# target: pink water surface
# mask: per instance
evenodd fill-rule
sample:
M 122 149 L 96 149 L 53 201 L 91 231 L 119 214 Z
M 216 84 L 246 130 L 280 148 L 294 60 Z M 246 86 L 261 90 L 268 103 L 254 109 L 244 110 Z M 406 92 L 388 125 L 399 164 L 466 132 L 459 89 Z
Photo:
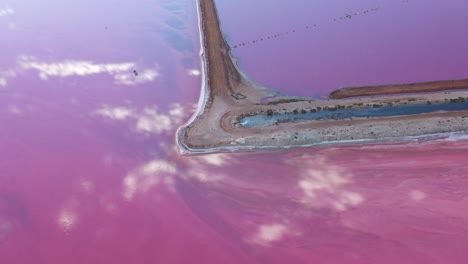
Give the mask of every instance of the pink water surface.
M 234 54 L 239 58 L 242 69 L 254 80 L 260 84 L 290 94 L 308 96 L 322 96 L 342 87 L 391 84 L 468 78 L 466 70 L 468 66 L 468 37 L 466 33 L 468 2 L 460 0 L 451 1 L 433 0 L 407 0 L 403 1 L 385 0 L 380 1 L 370 0 L 322 0 L 306 1 L 302 0 L 280 1 L 258 0 L 241 0 L 235 1 L 219 0 L 219 8 L 225 33 L 229 36 L 229 42 L 233 45 L 251 43 L 234 49 Z M 283 33 L 280 37 L 270 39 L 266 37 Z
M 0 6 L 0 151 L 0 263 L 345 263 L 466 263 L 468 238 L 468 142 L 457 137 L 401 144 L 313 148 L 282 152 L 180 156 L 174 142 L 175 129 L 188 119 L 194 110 L 200 90 L 199 42 L 195 2 L 187 0 L 144 1 L 45 1 L 15 0 Z M 340 71 L 330 71 L 329 76 L 342 76 Z M 455 73 L 459 68 L 447 64 Z

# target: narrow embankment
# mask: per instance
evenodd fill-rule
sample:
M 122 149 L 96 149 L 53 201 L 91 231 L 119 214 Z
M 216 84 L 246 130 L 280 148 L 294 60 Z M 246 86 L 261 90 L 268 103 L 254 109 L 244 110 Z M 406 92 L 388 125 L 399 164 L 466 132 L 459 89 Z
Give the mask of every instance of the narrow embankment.
M 393 85 L 370 86 L 360 87 L 354 87 L 342 88 L 334 91 L 328 96 L 332 99 L 339 99 L 355 97 L 366 96 L 390 95 L 393 94 L 435 92 L 453 90 L 459 90 L 468 89 L 468 78 L 463 80 L 451 80 L 405 84 Z

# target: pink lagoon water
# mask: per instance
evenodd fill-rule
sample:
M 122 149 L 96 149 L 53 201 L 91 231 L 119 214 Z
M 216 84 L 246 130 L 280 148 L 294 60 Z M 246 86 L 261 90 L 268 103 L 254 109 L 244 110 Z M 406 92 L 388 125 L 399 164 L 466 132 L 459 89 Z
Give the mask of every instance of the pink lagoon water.
M 344 0 L 322 0 L 306 1 L 302 0 L 280 1 L 258 0 L 254 1 L 244 0 L 233 1 L 220 0 L 218 6 L 224 28 L 229 37 L 229 42 L 236 47 L 233 52 L 239 59 L 240 66 L 251 78 L 260 84 L 290 94 L 306 96 L 323 96 L 340 87 L 392 84 L 438 80 L 467 79 L 466 70 L 468 66 L 468 39 L 466 33 L 468 2 L 459 0 L 454 1 L 426 0 L 381 1 L 367 0 L 350 1 Z
M 175 130 L 191 116 L 198 98 L 201 84 L 196 2 L 187 0 L 144 1 L 45 1 L 16 0 L 0 5 L 0 202 L 0 263 L 412 263 L 466 263 L 468 238 L 468 142 L 461 136 L 398 144 L 313 148 L 281 152 L 179 156 L 174 140 Z M 320 51 L 311 48 L 301 65 L 303 72 L 279 70 L 275 61 L 267 69 L 258 64 L 275 50 L 283 59 L 287 70 L 297 66 L 298 55 L 295 49 L 306 51 L 315 43 L 294 44 L 293 37 L 261 44 L 268 52 L 252 45 L 234 50 L 249 76 L 295 94 L 323 93 L 337 85 L 423 79 L 464 77 L 467 38 L 459 34 L 463 1 L 430 1 L 422 12 L 435 12 L 440 20 L 454 23 L 439 24 L 438 33 L 446 37 L 444 41 L 415 44 L 412 33 L 428 38 L 433 35 L 418 30 L 428 19 L 406 28 L 409 18 L 385 20 L 393 34 L 406 30 L 405 41 L 400 42 L 398 58 L 383 54 L 386 49 L 379 44 L 386 35 L 379 26 L 362 21 L 355 23 L 375 29 L 376 38 L 365 38 L 383 50 L 363 51 L 359 54 L 347 53 L 347 63 L 357 66 L 350 72 L 330 66 L 341 65 L 337 50 L 349 51 L 341 40 L 325 46 L 325 36 L 346 37 L 353 48 L 360 38 L 359 26 L 349 24 L 350 29 L 323 28 L 306 39 L 325 34 Z M 221 16 L 231 43 L 255 36 L 260 23 L 271 31 L 302 23 L 312 9 L 301 9 L 301 4 L 317 9 L 319 22 L 351 9 L 365 7 L 374 1 L 340 1 L 344 5 L 293 1 L 290 9 L 281 5 L 292 20 L 281 18 L 277 24 L 271 24 L 278 12 L 267 8 L 262 19 L 247 17 L 243 29 L 232 24 L 239 10 L 244 15 L 252 14 L 245 0 L 228 13 L 229 1 L 219 1 Z M 316 84 L 326 90 L 314 90 L 300 83 L 313 83 L 315 74 L 320 77 Z M 405 12 L 414 11 L 422 1 L 410 1 Z M 324 69 L 311 59 L 317 51 Z M 372 63 L 386 63 L 385 68 L 373 69 Z M 401 10 L 391 1 L 380 1 Z M 427 62 L 438 58 L 437 65 Z M 408 44 L 413 52 L 404 52 Z M 437 52 L 421 55 L 436 48 Z

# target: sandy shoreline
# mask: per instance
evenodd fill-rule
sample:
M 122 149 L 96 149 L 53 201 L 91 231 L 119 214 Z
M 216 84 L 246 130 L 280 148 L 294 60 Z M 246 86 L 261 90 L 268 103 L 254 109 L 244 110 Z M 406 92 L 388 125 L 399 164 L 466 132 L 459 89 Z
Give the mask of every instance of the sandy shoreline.
M 437 104 L 457 102 L 468 100 L 468 91 L 456 91 L 427 94 L 401 95 L 402 90 L 410 88 L 414 92 L 435 92 L 447 89 L 457 89 L 468 83 L 466 80 L 421 83 L 417 84 L 393 85 L 340 89 L 331 94 L 330 99 L 319 100 L 312 98 L 290 97 L 281 97 L 267 103 L 260 103 L 262 99 L 274 95 L 273 91 L 258 86 L 246 78 L 238 68 L 222 33 L 214 0 L 198 0 L 199 22 L 202 48 L 203 84 L 198 111 L 189 122 L 178 130 L 176 137 L 181 153 L 196 153 L 243 150 L 270 149 L 280 149 L 328 144 L 357 142 L 355 143 L 403 140 L 407 138 L 427 137 L 429 135 L 468 131 L 468 110 L 446 112 L 442 111 L 409 116 L 397 116 L 373 118 L 358 118 L 342 120 L 312 120 L 249 128 L 243 127 L 238 123 L 243 117 L 251 115 L 265 115 L 289 113 L 303 113 L 319 111 L 333 111 L 337 109 L 359 109 L 370 107 L 395 106 L 417 104 Z M 379 97 L 356 98 L 350 97 L 380 95 Z

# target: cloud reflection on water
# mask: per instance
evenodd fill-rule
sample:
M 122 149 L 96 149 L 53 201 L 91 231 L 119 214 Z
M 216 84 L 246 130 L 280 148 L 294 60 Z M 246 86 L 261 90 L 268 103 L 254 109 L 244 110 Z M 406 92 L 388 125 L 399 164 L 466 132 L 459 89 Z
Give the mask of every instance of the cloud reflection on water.
M 345 188 L 347 185 L 352 183 L 352 174 L 340 166 L 327 161 L 327 160 L 324 156 L 314 157 L 307 156 L 307 157 L 290 161 L 289 164 L 298 166 L 301 178 L 298 182 L 298 186 L 302 191 L 304 195 L 301 200 L 305 205 L 315 207 L 331 207 L 338 211 L 344 211 L 351 207 L 355 207 L 363 202 L 364 198 L 362 195 L 356 192 L 350 191 Z
M 130 117 L 134 114 L 133 109 L 132 109 L 125 107 L 113 107 L 103 106 L 103 107 L 97 110 L 96 109 L 96 114 L 115 120 L 125 120 Z
M 142 133 L 159 134 L 173 131 L 183 122 L 183 107 L 179 104 L 172 104 L 168 112 L 167 113 L 161 112 L 156 105 L 142 108 L 144 109 L 139 110 L 126 106 L 121 106 L 113 107 L 106 105 L 104 105 L 93 113 L 110 119 L 119 121 L 132 120 L 135 122 L 134 129 L 138 132 Z
M 272 224 L 260 225 L 258 228 L 257 232 L 254 236 L 252 240 L 254 243 L 266 246 L 270 245 L 272 243 L 279 241 L 284 238 L 284 236 L 288 235 L 289 231 L 289 229 L 286 225 L 275 223 L 277 224 Z
M 21 55 L 18 59 L 16 65 L 12 68 L 6 71 L 0 72 L 0 87 L 6 87 L 8 83 L 8 79 L 15 77 L 20 73 L 32 70 L 37 71 L 40 79 L 47 80 L 51 77 L 69 77 L 78 76 L 82 77 L 103 74 L 107 74 L 113 77 L 115 83 L 119 85 L 133 86 L 154 81 L 161 75 L 157 66 L 141 69 L 139 73 L 136 69 L 142 67 L 135 62 L 127 61 L 128 62 L 110 63 L 98 63 L 86 60 L 65 60 L 57 62 L 47 62 L 39 60 L 33 56 L 25 55 Z
M 75 75 L 82 76 L 104 73 L 114 74 L 131 70 L 135 67 L 135 63 L 131 62 L 102 64 L 97 64 L 91 61 L 82 61 L 66 60 L 62 62 L 58 62 L 52 63 L 42 62 L 31 56 L 21 56 L 19 60 L 19 65 L 25 70 L 33 69 L 38 70 L 40 79 L 47 80 L 51 76 L 55 76 L 66 77 Z
M 191 76 L 199 76 L 201 75 L 201 71 L 197 69 L 192 69 L 188 70 L 188 75 Z
M 8 85 L 8 79 L 16 76 L 16 72 L 13 70 L 7 70 L 5 71 L 0 71 L 0 88 L 5 87 Z
M 133 171 L 128 174 L 123 180 L 123 197 L 127 200 L 132 200 L 136 193 L 146 193 L 152 188 L 156 186 L 162 182 L 172 190 L 174 184 L 173 175 L 178 172 L 175 166 L 164 160 L 154 160 L 145 164 Z
M 134 72 L 125 72 L 114 75 L 114 77 L 117 83 L 120 84 L 131 86 L 138 85 L 136 84 L 141 84 L 155 80 L 160 74 L 159 73 L 156 69 L 146 69 L 136 75 Z
M 59 214 L 58 218 L 58 222 L 61 227 L 63 228 L 64 232 L 69 232 L 74 226 L 77 220 L 77 216 L 75 212 L 71 210 L 63 209 Z
M 71 200 L 64 206 L 60 209 L 57 218 L 57 223 L 62 230 L 63 232 L 67 233 L 74 229 L 78 221 L 78 216 L 77 209 L 79 205 L 79 202 L 75 200 Z
M 106 73 L 114 77 L 117 84 L 132 85 L 153 81 L 160 75 L 156 68 L 150 69 L 145 69 L 139 74 L 134 71 L 137 65 L 135 62 L 109 63 L 96 63 L 91 61 L 77 60 L 65 60 L 65 61 L 49 63 L 37 60 L 37 59 L 31 56 L 21 56 L 19 60 L 20 69 L 29 70 L 37 70 L 41 79 L 46 80 L 50 77 L 59 77 L 82 76 L 92 75 Z
M 427 199 L 427 195 L 426 193 L 419 190 L 414 189 L 416 190 L 411 190 L 409 194 L 410 198 L 414 201 L 421 201 L 425 199 L 426 197 Z
M 4 9 L 0 9 L 0 17 L 11 15 L 15 14 L 15 10 L 11 8 L 2 8 Z
M 161 185 L 171 191 L 175 191 L 175 185 L 178 180 L 193 180 L 206 183 L 220 180 L 224 177 L 223 173 L 213 173 L 213 169 L 222 167 L 236 162 L 227 154 L 215 154 L 185 157 L 180 156 L 173 139 L 176 129 L 191 115 L 194 110 L 192 106 L 184 107 L 179 104 L 175 103 L 170 105 L 166 111 L 161 111 L 157 105 L 143 107 L 139 109 L 132 106 L 112 106 L 104 105 L 91 114 L 96 115 L 112 120 L 122 122 L 129 122 L 131 129 L 137 133 L 153 135 L 159 136 L 159 148 L 163 153 L 130 171 L 123 179 L 123 197 L 127 200 L 131 200 L 139 193 L 146 193 L 157 186 Z M 175 144 L 166 144 L 170 141 Z M 177 162 L 173 161 L 177 158 Z
M 175 191 L 175 186 L 178 180 L 194 180 L 198 182 L 208 183 L 222 180 L 223 174 L 215 174 L 211 173 L 212 168 L 222 166 L 228 159 L 225 154 L 209 154 L 211 155 L 196 157 L 188 157 L 181 159 L 179 163 L 172 162 L 170 158 L 166 159 L 155 159 L 143 164 L 130 172 L 123 178 L 123 197 L 127 200 L 132 200 L 138 194 L 143 194 L 160 185 L 171 191 Z M 166 153 L 169 157 L 177 155 L 177 150 L 171 148 L 172 151 Z

